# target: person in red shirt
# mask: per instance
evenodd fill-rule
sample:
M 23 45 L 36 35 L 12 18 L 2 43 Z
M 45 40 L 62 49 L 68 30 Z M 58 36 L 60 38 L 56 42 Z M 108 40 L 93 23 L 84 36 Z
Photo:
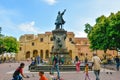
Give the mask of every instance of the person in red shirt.
M 46 76 L 45 76 L 43 71 L 40 71 L 39 73 L 40 79 L 38 80 L 48 80 Z
M 13 79 L 11 80 L 22 80 L 22 77 L 27 78 L 29 77 L 27 75 L 26 77 L 23 73 L 23 69 L 25 65 L 24 63 L 21 63 L 19 67 L 17 68 L 13 74 Z M 22 76 L 21 77 L 21 75 L 22 75 Z

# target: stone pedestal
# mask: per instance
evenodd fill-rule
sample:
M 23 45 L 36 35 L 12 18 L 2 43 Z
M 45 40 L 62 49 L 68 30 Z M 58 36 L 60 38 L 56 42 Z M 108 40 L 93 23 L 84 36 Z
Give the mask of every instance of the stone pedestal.
M 55 54 L 53 53 L 58 54 L 60 60 L 62 57 L 64 60 L 64 64 L 71 64 L 71 58 L 70 58 L 68 50 L 67 50 L 65 41 L 67 36 L 67 31 L 66 31 L 63 29 L 56 29 L 52 31 L 53 36 L 54 46 L 51 53 L 53 54 Z
M 63 29 L 56 29 L 58 30 L 53 30 L 52 33 L 53 34 L 54 46 L 52 50 L 53 53 L 67 53 L 67 49 L 65 44 L 65 40 L 67 36 L 67 31 L 66 31 Z

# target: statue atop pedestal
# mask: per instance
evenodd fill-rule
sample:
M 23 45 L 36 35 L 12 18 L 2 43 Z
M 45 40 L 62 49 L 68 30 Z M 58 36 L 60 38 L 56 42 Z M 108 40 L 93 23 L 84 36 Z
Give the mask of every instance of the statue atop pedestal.
M 58 13 L 55 23 L 56 27 L 56 31 L 58 29 L 62 29 L 62 25 L 66 24 L 65 23 L 64 19 L 63 18 L 64 12 L 65 14 L 66 9 L 63 9 L 65 10 L 61 13 L 59 10 Z
M 63 24 L 64 26 L 65 22 L 63 18 L 64 12 L 65 14 L 66 9 L 63 9 L 65 10 L 61 13 L 59 10 L 58 13 L 55 23 L 55 28 L 52 32 L 53 36 L 53 45 L 52 49 L 51 54 L 58 54 L 59 58 L 60 60 L 62 55 L 62 57 L 64 61 L 63 63 L 66 64 L 71 61 L 71 59 L 69 55 L 69 53 L 66 46 L 66 42 L 67 32 L 64 28 L 63 30 Z
M 55 23 L 56 27 L 55 30 L 52 31 L 53 35 L 54 46 L 53 51 L 53 52 L 62 53 L 67 52 L 67 50 L 65 44 L 65 40 L 67 36 L 67 31 L 65 31 L 62 27 L 65 23 L 64 19 L 63 18 L 64 12 L 65 14 L 66 9 L 63 9 L 65 10 L 61 13 L 59 10 L 58 13 Z

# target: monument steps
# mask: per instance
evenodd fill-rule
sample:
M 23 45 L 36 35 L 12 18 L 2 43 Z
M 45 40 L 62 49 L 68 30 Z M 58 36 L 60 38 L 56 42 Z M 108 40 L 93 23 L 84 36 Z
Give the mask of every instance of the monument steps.
M 32 72 L 40 72 L 38 71 L 50 72 L 52 67 L 54 66 L 52 65 L 38 65 L 34 66 L 29 66 L 29 71 Z M 59 65 L 59 70 L 62 71 L 76 71 L 76 66 L 74 65 Z M 83 71 L 85 67 L 84 65 L 81 65 L 80 68 L 81 71 Z M 89 67 L 89 70 L 92 70 L 91 64 Z

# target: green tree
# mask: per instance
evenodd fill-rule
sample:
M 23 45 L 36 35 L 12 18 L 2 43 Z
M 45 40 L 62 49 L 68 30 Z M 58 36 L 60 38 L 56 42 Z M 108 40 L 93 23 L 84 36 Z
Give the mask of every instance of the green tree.
M 90 48 L 93 50 L 104 50 L 105 53 L 107 50 L 107 44 L 108 46 L 107 37 L 107 33 L 108 21 L 106 17 L 102 15 L 103 16 L 99 17 L 96 19 L 96 23 L 93 27 L 91 31 L 88 36 L 88 37 L 90 41 L 90 45 L 91 43 Z
M 4 35 L 0 34 L 0 54 L 1 54 L 5 51 L 4 42 Z
M 4 46 L 3 42 L 3 38 L 0 38 L 0 54 L 4 53 L 3 52 L 3 44 Z
M 11 36 L 6 36 L 4 39 L 5 46 L 6 50 L 6 52 L 13 52 L 17 53 L 18 51 L 19 45 L 17 39 Z
M 92 30 L 92 26 L 91 25 L 87 23 L 86 25 L 85 23 L 85 30 L 84 30 L 86 34 L 87 32 L 88 36 L 91 30 Z
M 97 18 L 96 20 L 96 24 L 90 28 L 88 27 L 91 27 L 90 24 L 87 23 L 85 26 L 85 30 L 84 30 L 87 34 L 88 32 L 88 38 L 90 42 L 91 45 L 90 46 L 91 49 L 94 50 L 104 50 L 105 54 L 108 48 L 109 49 L 113 49 L 117 50 L 120 49 L 120 12 L 119 10 L 116 14 L 112 13 L 111 12 L 110 16 L 107 17 L 103 15 Z
M 108 18 L 109 18 L 110 24 L 109 22 L 108 34 L 109 32 L 108 36 L 110 44 L 109 47 L 111 49 L 115 49 L 116 50 L 120 49 L 120 12 L 119 10 L 116 14 L 112 13 L 111 14 Z

